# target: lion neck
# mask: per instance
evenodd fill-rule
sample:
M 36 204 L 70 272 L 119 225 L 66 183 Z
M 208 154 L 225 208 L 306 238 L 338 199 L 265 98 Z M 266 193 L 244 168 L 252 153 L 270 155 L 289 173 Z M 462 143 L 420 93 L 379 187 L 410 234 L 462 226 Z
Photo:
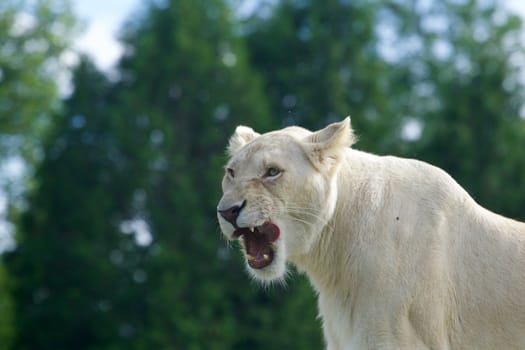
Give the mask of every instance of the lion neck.
M 368 154 L 349 149 L 338 172 L 336 184 L 338 191 L 336 206 L 332 218 L 324 227 L 319 235 L 317 240 L 312 246 L 308 253 L 290 258 L 291 262 L 295 264 L 299 271 L 305 272 L 318 293 L 330 290 L 346 290 L 350 292 L 356 282 L 354 278 L 355 265 L 353 262 L 356 234 L 361 231 L 365 223 L 361 221 L 362 213 L 367 211 L 370 200 L 362 197 L 368 193 L 366 189 L 370 186 L 367 174 L 370 169 L 367 164 Z

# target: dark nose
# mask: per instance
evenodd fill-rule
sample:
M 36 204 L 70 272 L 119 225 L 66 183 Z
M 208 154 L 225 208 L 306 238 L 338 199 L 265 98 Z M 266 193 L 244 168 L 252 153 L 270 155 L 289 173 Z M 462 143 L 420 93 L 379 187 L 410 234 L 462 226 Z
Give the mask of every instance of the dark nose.
M 246 201 L 242 201 L 244 202 L 240 206 L 236 205 L 224 210 L 218 210 L 219 214 L 227 221 L 235 227 L 237 227 L 236 221 L 241 211 L 245 206 L 246 205 Z

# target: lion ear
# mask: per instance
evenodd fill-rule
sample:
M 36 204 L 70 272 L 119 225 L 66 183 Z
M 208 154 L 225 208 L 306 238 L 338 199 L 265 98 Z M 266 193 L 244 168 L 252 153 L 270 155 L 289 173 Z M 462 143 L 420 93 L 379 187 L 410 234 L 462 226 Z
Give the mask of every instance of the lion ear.
M 252 141 L 260 135 L 259 133 L 255 132 L 252 128 L 244 126 L 238 126 L 233 134 L 230 138 L 229 143 L 227 149 L 228 155 L 232 156 L 241 148 L 248 143 Z
M 320 170 L 325 169 L 329 170 L 334 168 L 334 166 L 338 164 L 341 158 L 343 150 L 355 143 L 356 138 L 350 124 L 350 116 L 340 122 L 331 124 L 324 128 L 311 134 L 303 140 L 307 155 L 314 166 Z

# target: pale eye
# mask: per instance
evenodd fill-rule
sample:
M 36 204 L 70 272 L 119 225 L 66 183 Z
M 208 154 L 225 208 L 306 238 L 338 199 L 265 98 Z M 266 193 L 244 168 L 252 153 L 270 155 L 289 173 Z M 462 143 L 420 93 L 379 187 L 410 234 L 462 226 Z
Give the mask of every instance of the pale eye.
M 281 172 L 281 170 L 277 168 L 273 167 L 271 167 L 267 169 L 264 175 L 264 177 L 274 177 L 278 176 Z
M 233 169 L 229 168 L 226 168 L 227 174 L 232 178 L 236 177 L 235 176 L 235 173 Z

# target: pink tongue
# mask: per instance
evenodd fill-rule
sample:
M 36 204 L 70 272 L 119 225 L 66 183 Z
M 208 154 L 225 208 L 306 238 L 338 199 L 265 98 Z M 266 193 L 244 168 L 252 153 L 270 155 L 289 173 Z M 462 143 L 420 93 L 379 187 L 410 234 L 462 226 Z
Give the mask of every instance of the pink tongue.
M 267 223 L 265 224 L 259 228 L 260 233 L 266 236 L 266 237 L 270 243 L 274 242 L 279 238 L 280 234 L 280 230 L 278 226 L 272 223 Z

